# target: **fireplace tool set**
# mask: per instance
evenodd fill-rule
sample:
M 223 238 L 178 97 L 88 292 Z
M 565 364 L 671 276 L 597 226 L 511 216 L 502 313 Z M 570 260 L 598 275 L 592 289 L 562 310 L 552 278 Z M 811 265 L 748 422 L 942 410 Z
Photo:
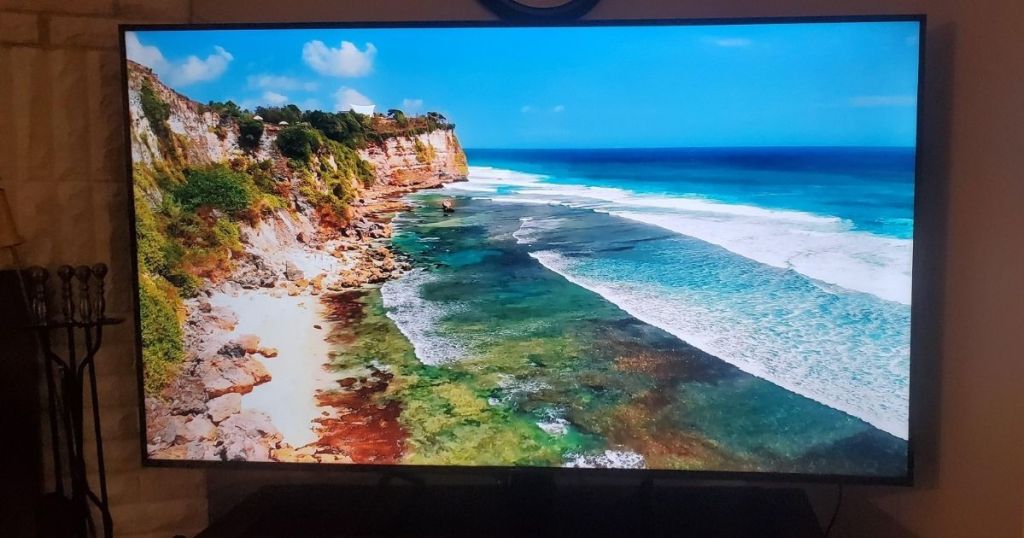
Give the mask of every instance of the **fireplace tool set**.
M 106 317 L 105 284 L 108 268 L 105 264 L 83 265 L 75 267 L 64 265 L 57 269 L 59 291 L 51 292 L 50 272 L 39 266 L 27 269 L 28 280 L 26 284 L 30 314 L 30 329 L 36 333 L 43 354 L 55 490 L 49 497 L 55 512 L 62 521 L 47 522 L 64 528 L 75 537 L 98 536 L 93 510 L 99 513 L 102 521 L 102 536 L 113 537 L 113 525 L 110 512 L 103 451 L 95 358 L 102 344 L 104 327 L 119 324 L 125 320 Z M 91 416 L 93 450 L 87 450 L 85 413 L 87 406 Z M 98 492 L 90 484 L 88 459 L 94 459 Z M 60 302 L 55 310 L 60 314 L 52 315 L 49 303 L 51 296 Z M 64 353 L 57 353 L 58 345 Z M 93 458 L 86 458 L 91 451 Z

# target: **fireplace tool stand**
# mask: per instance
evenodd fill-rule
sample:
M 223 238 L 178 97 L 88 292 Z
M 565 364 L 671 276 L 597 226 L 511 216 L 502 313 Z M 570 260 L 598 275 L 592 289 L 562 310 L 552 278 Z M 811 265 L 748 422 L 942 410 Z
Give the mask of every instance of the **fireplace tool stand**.
M 36 333 L 43 356 L 53 465 L 54 491 L 47 495 L 47 504 L 52 510 L 40 524 L 54 527 L 55 535 L 81 537 L 103 536 L 109 538 L 113 536 L 113 523 L 110 511 L 101 430 L 101 422 L 94 357 L 101 348 L 104 328 L 125 320 L 106 317 L 105 290 L 106 264 L 98 264 L 91 266 L 60 266 L 57 271 L 59 290 L 51 293 L 49 272 L 41 267 L 28 268 L 28 298 L 31 320 L 29 329 Z M 94 446 L 92 459 L 87 457 L 85 430 L 86 391 L 88 395 Z M 89 459 L 94 460 L 98 491 L 89 483 Z M 51 296 L 59 302 L 59 315 L 51 316 L 48 302 Z M 103 534 L 98 531 L 93 510 L 100 515 Z

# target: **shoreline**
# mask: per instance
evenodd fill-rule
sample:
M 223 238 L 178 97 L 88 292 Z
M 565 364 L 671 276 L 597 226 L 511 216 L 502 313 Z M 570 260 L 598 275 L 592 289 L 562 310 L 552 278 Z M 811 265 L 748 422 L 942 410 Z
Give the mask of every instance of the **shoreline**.
M 467 179 L 463 176 L 435 173 L 404 178 L 396 185 L 387 180 L 365 190 L 353 206 L 355 215 L 343 229 L 315 229 L 308 220 L 282 213 L 246 231 L 246 255 L 224 281 L 207 286 L 198 298 L 185 301 L 185 344 L 190 353 L 174 378 L 158 397 L 146 396 L 147 452 L 153 459 L 184 459 L 347 463 L 353 460 L 325 438 L 338 437 L 333 430 L 339 429 L 337 402 L 323 396 L 335 388 L 347 389 L 344 377 L 328 372 L 332 344 L 328 340 L 333 323 L 326 300 L 331 296 L 394 279 L 411 267 L 395 257 L 391 244 L 391 219 L 410 208 L 401 198 L 407 194 Z M 271 255 L 285 259 L 283 274 L 277 274 L 263 260 Z M 300 404 L 283 408 L 275 402 L 299 400 Z M 281 248 L 274 239 L 295 239 Z M 287 308 L 289 315 L 281 316 L 281 308 Z
M 606 440 L 611 450 L 626 447 L 650 457 L 654 466 L 699 466 L 685 454 L 713 453 L 697 448 L 715 446 L 741 460 L 749 456 L 750 462 L 729 464 L 754 466 L 761 449 L 798 471 L 815 464 L 796 456 L 813 449 L 843 465 L 852 460 L 852 434 L 871 446 L 870 456 L 889 466 L 887 450 L 897 453 L 906 442 L 865 420 L 750 373 L 594 291 L 537 262 L 530 252 L 563 243 L 575 253 L 590 245 L 573 234 L 571 225 L 558 232 L 548 224 L 575 223 L 601 238 L 614 230 L 617 247 L 604 250 L 606 256 L 630 256 L 627 246 L 650 245 L 652 238 L 664 238 L 666 234 L 648 225 L 621 226 L 609 215 L 573 218 L 571 208 L 517 205 L 465 200 L 457 220 L 447 220 L 427 206 L 403 217 L 401 248 L 411 247 L 419 266 L 432 268 L 427 286 L 416 292 L 416 277 L 389 282 L 382 301 L 400 333 L 410 341 L 425 369 L 421 350 L 442 350 L 445 337 L 457 334 L 482 345 L 464 361 L 444 361 L 445 353 L 433 354 L 462 385 L 470 386 L 500 410 L 508 402 L 518 415 L 534 421 L 547 435 L 578 432 Z M 417 326 L 427 325 L 434 309 L 450 313 L 441 330 L 422 332 Z M 503 316 L 505 336 L 486 333 L 488 315 Z M 779 424 L 803 433 L 792 440 L 774 433 Z M 749 436 L 724 428 L 720 420 L 742 423 Z M 661 426 L 630 429 L 638 421 Z M 535 223 L 535 233 L 523 232 L 524 223 Z M 416 237 L 431 239 L 422 252 Z
M 733 201 L 696 197 L 681 193 L 634 190 L 626 183 L 613 186 L 547 181 L 552 176 L 490 165 L 473 165 L 470 172 L 476 179 L 456 189 L 463 194 L 502 203 L 550 204 L 573 208 L 586 207 L 636 222 L 656 226 L 672 233 L 699 239 L 759 263 L 782 269 L 791 269 L 809 278 L 853 292 L 867 293 L 880 299 L 908 306 L 910 302 L 910 257 L 912 238 L 894 236 L 854 227 L 851 221 L 834 215 L 793 208 L 761 206 L 751 201 Z M 773 244 L 778 251 L 763 248 L 766 230 L 771 231 Z M 834 251 L 839 243 L 852 255 Z M 515 189 L 511 192 L 499 192 L 502 187 Z M 894 279 L 891 269 L 900 274 Z
M 238 411 L 215 423 L 219 439 L 244 418 L 242 452 L 228 448 L 212 452 L 216 458 L 255 461 L 279 461 L 321 463 L 400 463 L 408 453 L 416 455 L 408 433 L 401 424 L 402 402 L 379 396 L 393 389 L 403 390 L 404 378 L 391 383 L 394 372 L 370 360 L 343 369 L 329 368 L 332 344 L 352 344 L 357 334 L 345 329 L 357 327 L 365 308 L 360 299 L 377 285 L 392 281 L 410 270 L 394 253 L 398 250 L 391 240 L 393 218 L 408 210 L 408 204 L 399 198 L 410 193 L 444 186 L 448 182 L 440 179 L 412 187 L 404 185 L 378 192 L 370 201 L 360 200 L 361 211 L 338 239 L 322 242 L 306 240 L 298 252 L 320 256 L 326 250 L 335 261 L 334 275 L 319 274 L 308 280 L 305 274 L 277 283 L 272 287 L 220 285 L 209 300 L 211 312 L 227 311 L 236 314 L 247 302 L 266 305 L 254 311 L 265 312 L 285 307 L 305 314 L 285 317 L 268 315 L 235 319 L 231 329 L 219 333 L 231 344 L 252 333 L 260 335 L 243 356 L 262 367 L 267 379 L 258 379 L 239 396 Z M 678 435 L 665 442 L 650 440 L 653 451 L 690 452 L 726 458 L 696 436 Z M 652 418 L 666 410 L 663 400 L 642 398 L 623 407 L 622 415 Z M 562 465 L 604 465 L 594 453 L 568 453 Z M 607 438 L 614 447 L 624 448 L 643 435 L 627 428 Z M 296 351 L 279 342 L 290 340 L 289 344 L 305 345 L 307 351 Z M 411 347 L 417 344 L 398 323 L 398 329 Z M 274 358 L 261 353 L 262 346 L 274 346 Z M 513 232 L 512 236 L 520 245 L 531 238 Z M 658 327 L 633 313 L 627 312 L 634 321 Z M 557 434 L 537 421 L 536 426 L 555 438 Z M 781 390 L 806 399 L 800 393 L 775 384 Z M 284 409 L 272 404 L 282 401 L 296 404 Z M 733 368 L 739 367 L 716 356 L 715 360 Z M 574 286 L 595 294 L 589 287 L 573 282 Z M 601 299 L 621 309 L 616 303 L 596 292 Z M 294 250 L 276 253 L 290 259 Z M 566 277 L 541 263 L 545 270 Z M 770 384 L 766 378 L 745 372 Z M 189 445 L 204 447 L 206 441 Z M 186 452 L 190 458 L 197 452 Z

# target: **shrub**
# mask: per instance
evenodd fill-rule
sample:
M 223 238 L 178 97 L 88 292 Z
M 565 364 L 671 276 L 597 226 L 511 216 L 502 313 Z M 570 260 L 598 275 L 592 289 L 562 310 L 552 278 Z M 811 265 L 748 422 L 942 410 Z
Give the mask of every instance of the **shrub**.
M 269 123 L 276 124 L 282 121 L 285 121 L 291 124 L 302 121 L 302 112 L 295 104 L 290 104 L 282 107 L 277 107 L 273 106 L 269 107 L 260 106 L 255 109 L 255 114 L 261 116 L 263 120 Z
M 376 175 L 374 165 L 370 162 L 362 159 L 356 151 L 349 147 L 341 144 L 334 143 L 330 143 L 329 146 L 339 170 L 343 171 L 360 182 L 363 186 L 368 187 L 374 183 Z
M 414 138 L 414 148 L 417 162 L 421 164 L 429 164 L 435 157 L 435 151 L 432 145 L 426 145 L 418 138 Z
M 396 122 L 398 126 L 403 128 L 408 126 L 409 122 L 407 117 L 404 112 L 399 109 L 389 109 L 387 112 L 387 116 L 392 119 Z
M 230 100 L 226 102 L 222 102 L 210 101 L 207 106 L 212 111 L 218 114 L 222 118 L 238 118 L 242 116 L 243 112 L 241 108 L 237 104 Z
M 238 121 L 239 129 L 239 137 L 238 141 L 240 148 L 251 151 L 259 148 L 264 130 L 263 122 L 250 118 L 246 118 Z
M 248 208 L 253 201 L 253 197 L 246 176 L 223 165 L 216 165 L 205 169 L 186 171 L 186 179 L 185 183 L 173 191 L 174 196 L 184 209 L 191 211 L 203 206 L 219 209 L 233 214 L 238 213 Z
M 350 134 L 348 126 L 338 114 L 320 111 L 311 111 L 304 114 L 304 119 L 310 123 L 314 128 L 318 130 L 327 138 L 334 141 L 344 143 L 350 138 Z
M 170 106 L 158 97 L 152 87 L 148 82 L 144 82 L 140 90 L 140 96 L 142 109 L 145 116 L 156 134 L 162 138 L 166 138 L 170 132 L 166 122 L 170 116 Z
M 167 270 L 167 260 L 165 254 L 167 247 L 167 240 L 160 231 L 158 222 L 152 210 L 140 193 L 136 193 L 135 202 L 136 235 L 137 245 L 138 263 L 140 271 L 161 272 Z
M 146 393 L 153 396 L 163 388 L 174 373 L 184 356 L 183 335 L 178 316 L 180 300 L 174 287 L 159 277 L 154 277 L 145 273 L 139 273 L 139 293 L 144 377 Z
M 319 132 L 311 127 L 304 125 L 294 125 L 282 129 L 278 134 L 276 141 L 277 146 L 283 155 L 288 158 L 304 162 L 308 162 L 311 156 L 321 148 L 323 144 L 323 139 Z
M 273 163 L 270 159 L 247 165 L 245 171 L 252 180 L 256 188 L 263 193 L 272 194 L 277 194 L 278 182 L 273 176 L 272 172 Z

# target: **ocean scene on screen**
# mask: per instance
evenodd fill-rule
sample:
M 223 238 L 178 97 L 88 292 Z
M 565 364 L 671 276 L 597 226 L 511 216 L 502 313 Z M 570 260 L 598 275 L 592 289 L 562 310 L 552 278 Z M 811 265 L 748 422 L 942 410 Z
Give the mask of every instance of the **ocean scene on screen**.
M 127 42 L 148 453 L 154 459 L 287 462 L 291 463 L 652 469 L 902 478 L 908 473 L 910 338 L 916 147 L 917 22 L 867 22 L 653 27 L 236 30 L 129 33 Z M 447 51 L 439 63 L 426 43 Z

